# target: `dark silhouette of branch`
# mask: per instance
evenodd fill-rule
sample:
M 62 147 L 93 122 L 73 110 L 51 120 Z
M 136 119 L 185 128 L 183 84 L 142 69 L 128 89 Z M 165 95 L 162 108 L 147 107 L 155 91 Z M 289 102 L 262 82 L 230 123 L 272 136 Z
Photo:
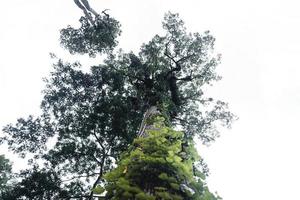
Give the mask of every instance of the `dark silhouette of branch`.
M 74 180 L 74 179 L 83 178 L 94 176 L 100 174 L 98 173 L 94 173 L 92 174 L 83 175 L 79 176 L 75 176 L 69 179 L 63 180 L 62 181 L 62 182 L 66 182 Z
M 103 169 L 106 157 L 107 156 L 103 156 L 101 160 L 100 171 L 96 181 L 94 183 L 92 187 L 92 189 L 90 195 L 88 199 L 91 200 L 92 200 L 94 195 L 93 188 L 94 190 L 97 186 L 97 185 L 102 178 L 104 170 Z

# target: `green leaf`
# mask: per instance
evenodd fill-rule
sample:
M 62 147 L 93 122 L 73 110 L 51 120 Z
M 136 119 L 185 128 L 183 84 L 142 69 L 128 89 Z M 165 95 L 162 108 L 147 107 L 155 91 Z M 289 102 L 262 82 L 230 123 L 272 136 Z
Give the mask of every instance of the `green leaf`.
M 95 187 L 92 191 L 96 194 L 101 194 L 105 192 L 105 189 L 101 186 L 99 185 Z

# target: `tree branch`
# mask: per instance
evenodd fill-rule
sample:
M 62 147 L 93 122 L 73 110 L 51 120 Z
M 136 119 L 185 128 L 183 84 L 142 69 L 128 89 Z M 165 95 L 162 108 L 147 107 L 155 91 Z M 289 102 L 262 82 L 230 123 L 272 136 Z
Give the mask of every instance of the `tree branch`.
M 78 176 L 73 176 L 72 178 L 64 180 L 62 180 L 62 182 L 66 182 L 71 181 L 75 179 L 82 178 L 90 177 L 96 175 L 100 174 L 98 173 L 92 173 L 94 174 L 90 174 Z
M 96 129 L 95 128 L 93 132 L 92 132 L 96 139 L 99 144 L 104 151 L 105 151 L 105 147 L 103 145 L 103 141 L 98 137 L 96 133 Z
M 190 76 L 185 76 L 187 77 L 180 78 L 176 78 L 176 80 L 185 81 L 191 81 L 194 79 Z
M 92 200 L 94 195 L 93 189 L 95 189 L 98 183 L 101 179 L 103 175 L 103 173 L 104 169 L 103 171 L 104 163 L 106 158 L 104 155 L 101 160 L 100 171 L 98 176 L 92 187 L 91 194 L 90 192 L 89 200 Z

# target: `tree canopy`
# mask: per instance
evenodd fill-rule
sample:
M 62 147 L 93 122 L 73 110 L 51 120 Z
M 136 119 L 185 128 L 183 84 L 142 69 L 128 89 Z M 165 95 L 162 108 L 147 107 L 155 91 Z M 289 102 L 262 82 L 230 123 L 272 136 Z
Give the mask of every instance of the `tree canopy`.
M 12 177 L 12 166 L 8 159 L 6 159 L 4 155 L 0 155 L 0 195 L 5 192 L 8 188 L 8 182 Z
M 131 153 L 127 151 L 131 144 L 142 142 L 146 145 L 149 139 L 140 140 L 136 138 L 145 111 L 152 106 L 158 106 L 168 127 L 160 139 L 167 137 L 178 137 L 181 143 L 185 143 L 192 148 L 192 140 L 197 137 L 207 144 L 215 140 L 218 136 L 217 123 L 229 127 L 234 116 L 227 108 L 227 103 L 204 95 L 203 87 L 220 79 L 215 70 L 220 61 L 220 56 L 213 53 L 215 38 L 207 31 L 202 34 L 188 32 L 178 14 L 166 13 L 163 22 L 164 35 L 155 35 L 153 39 L 143 45 L 138 53 L 126 53 L 122 50 L 117 50 L 117 36 L 121 34 L 119 22 L 106 14 L 100 15 L 94 19 L 94 24 L 89 23 L 87 17 L 81 17 L 79 28 L 68 27 L 61 30 L 60 42 L 63 47 L 73 54 L 104 55 L 105 59 L 97 65 L 91 66 L 88 72 L 82 70 L 82 66 L 79 62 L 71 63 L 59 59 L 54 63 L 52 72 L 45 82 L 44 96 L 41 105 L 42 115 L 18 119 L 17 123 L 8 125 L 3 128 L 4 135 L 0 140 L 8 144 L 10 150 L 24 157 L 29 153 L 34 157 L 28 161 L 32 168 L 24 170 L 20 174 L 21 181 L 12 189 L 14 198 L 26 197 L 32 199 L 92 197 L 94 189 L 103 183 L 103 175 L 111 171 L 118 162 L 126 155 L 130 157 L 136 150 Z M 111 172 L 121 169 L 125 161 L 122 161 L 118 167 Z M 194 165 L 188 163 L 189 169 Z M 180 129 L 180 133 L 172 129 Z M 168 148 L 177 148 L 172 145 Z M 32 182 L 36 183 L 29 187 Z

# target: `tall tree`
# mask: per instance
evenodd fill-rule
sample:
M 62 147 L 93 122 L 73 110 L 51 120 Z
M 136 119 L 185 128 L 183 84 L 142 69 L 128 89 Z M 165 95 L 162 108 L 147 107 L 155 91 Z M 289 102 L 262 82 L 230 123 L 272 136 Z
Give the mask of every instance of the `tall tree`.
M 213 53 L 215 39 L 208 31 L 203 34 L 187 32 L 183 22 L 177 14 L 167 13 L 162 24 L 166 34 L 162 36 L 157 35 L 150 41 L 141 47 L 141 51 L 137 54 L 113 50 L 117 45 L 116 37 L 120 34 L 120 26 L 118 22 L 105 13 L 94 18 L 92 24 L 86 16 L 80 19 L 81 27 L 76 29 L 70 26 L 61 30 L 61 44 L 72 54 L 106 55 L 104 61 L 96 66 L 91 66 L 89 72 L 82 71 L 80 63 L 69 63 L 58 59 L 50 76 L 45 80 L 46 86 L 43 100 L 41 104 L 42 114 L 36 117 L 20 118 L 15 125 L 7 125 L 2 131 L 6 134 L 0 139 L 9 145 L 10 150 L 23 156 L 29 153 L 34 154 L 34 158 L 44 160 L 44 165 L 38 164 L 34 160 L 30 160 L 32 168 L 21 173 L 22 180 L 15 188 L 22 188 L 34 180 L 38 189 L 34 197 L 28 195 L 26 191 L 15 193 L 20 197 L 27 197 L 33 199 L 47 199 L 47 195 L 58 198 L 87 197 L 92 198 L 95 188 L 103 183 L 103 175 L 112 169 L 114 163 L 119 161 L 121 153 L 127 150 L 137 136 L 144 112 L 152 106 L 158 106 L 169 127 L 182 129 L 182 143 L 189 146 L 194 137 L 198 137 L 205 143 L 209 143 L 215 140 L 218 135 L 216 124 L 220 123 L 228 127 L 234 117 L 227 109 L 227 103 L 204 96 L 202 87 L 221 78 L 214 71 L 219 62 L 220 57 Z M 49 138 L 55 141 L 53 145 L 48 145 Z
M 220 198 L 211 193 L 205 183 L 205 174 L 198 169 L 196 165 L 200 159 L 195 148 L 192 140 L 185 140 L 184 133 L 170 128 L 168 124 L 156 106 L 151 106 L 145 113 L 139 134 L 127 151 L 122 154 L 121 160 L 117 163 L 117 167 L 110 172 L 107 173 L 104 177 L 106 181 L 103 188 L 100 184 L 95 190 L 102 194 L 106 190 L 105 198 L 115 200 L 121 199 L 136 200 L 153 200 L 157 199 L 172 200 L 216 200 Z

